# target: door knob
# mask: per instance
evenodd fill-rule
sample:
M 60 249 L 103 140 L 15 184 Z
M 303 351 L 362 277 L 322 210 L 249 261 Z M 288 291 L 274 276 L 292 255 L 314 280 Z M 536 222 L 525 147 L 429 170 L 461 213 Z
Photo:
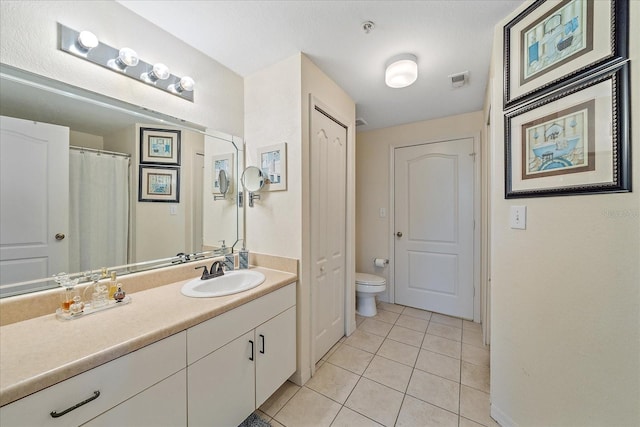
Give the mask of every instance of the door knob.
M 63 233 L 58 233 L 55 235 L 55 239 L 59 241 L 63 240 L 65 238 L 65 234 Z
M 401 232 L 397 232 L 396 235 L 398 237 L 402 237 L 403 235 L 403 233 Z

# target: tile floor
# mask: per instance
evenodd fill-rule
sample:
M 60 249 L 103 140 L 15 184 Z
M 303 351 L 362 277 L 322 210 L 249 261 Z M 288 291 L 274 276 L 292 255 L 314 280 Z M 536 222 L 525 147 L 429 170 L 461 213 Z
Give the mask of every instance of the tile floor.
M 302 388 L 288 381 L 263 404 L 256 413 L 274 427 L 371 426 L 452 426 L 459 427 L 498 426 L 489 416 L 489 348 L 483 345 L 480 325 L 459 319 L 395 304 L 379 303 L 377 316 L 371 318 L 357 317 L 357 330 L 348 338 L 344 337 L 317 363 L 315 374 Z

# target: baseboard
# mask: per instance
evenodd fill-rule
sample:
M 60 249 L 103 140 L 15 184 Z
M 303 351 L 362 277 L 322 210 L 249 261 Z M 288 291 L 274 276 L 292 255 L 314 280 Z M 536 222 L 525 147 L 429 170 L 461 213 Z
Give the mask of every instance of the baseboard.
M 502 427 L 518 427 L 516 423 L 506 414 L 494 404 L 492 402 L 491 406 L 491 410 L 490 414 L 493 419 Z

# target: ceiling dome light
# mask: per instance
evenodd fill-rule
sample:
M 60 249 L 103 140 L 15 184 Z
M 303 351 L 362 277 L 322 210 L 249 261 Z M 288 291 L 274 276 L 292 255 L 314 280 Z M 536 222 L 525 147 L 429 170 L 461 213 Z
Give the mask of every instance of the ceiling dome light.
M 175 86 L 175 90 L 179 93 L 181 93 L 185 91 L 189 92 L 193 91 L 195 83 L 195 82 L 192 78 L 188 76 L 183 76 L 180 80 Z
M 386 85 L 392 88 L 401 88 L 406 87 L 412 84 L 417 80 L 418 72 L 417 59 L 415 55 L 409 54 L 401 54 L 390 59 L 387 63 L 385 75 L 385 81 Z
M 77 45 L 81 51 L 86 52 L 98 46 L 99 42 L 97 36 L 91 32 L 86 30 L 80 32 L 77 38 Z
M 118 57 L 115 59 L 115 63 L 122 71 L 128 67 L 133 67 L 137 65 L 139 61 L 139 58 L 136 52 L 132 49 L 125 47 L 121 49 L 120 48 Z

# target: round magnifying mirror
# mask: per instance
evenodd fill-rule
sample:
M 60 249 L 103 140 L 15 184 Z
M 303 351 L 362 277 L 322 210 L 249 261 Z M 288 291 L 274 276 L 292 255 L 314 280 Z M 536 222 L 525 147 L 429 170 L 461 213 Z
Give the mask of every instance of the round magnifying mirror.
M 219 188 L 221 194 L 225 196 L 228 191 L 229 187 L 229 182 L 226 171 L 222 169 L 221 169 L 218 176 Z
M 252 166 L 248 166 L 244 171 L 242 175 L 241 180 L 243 186 L 247 191 L 252 192 L 258 192 L 263 187 L 264 183 L 264 177 L 262 171 L 258 167 Z

